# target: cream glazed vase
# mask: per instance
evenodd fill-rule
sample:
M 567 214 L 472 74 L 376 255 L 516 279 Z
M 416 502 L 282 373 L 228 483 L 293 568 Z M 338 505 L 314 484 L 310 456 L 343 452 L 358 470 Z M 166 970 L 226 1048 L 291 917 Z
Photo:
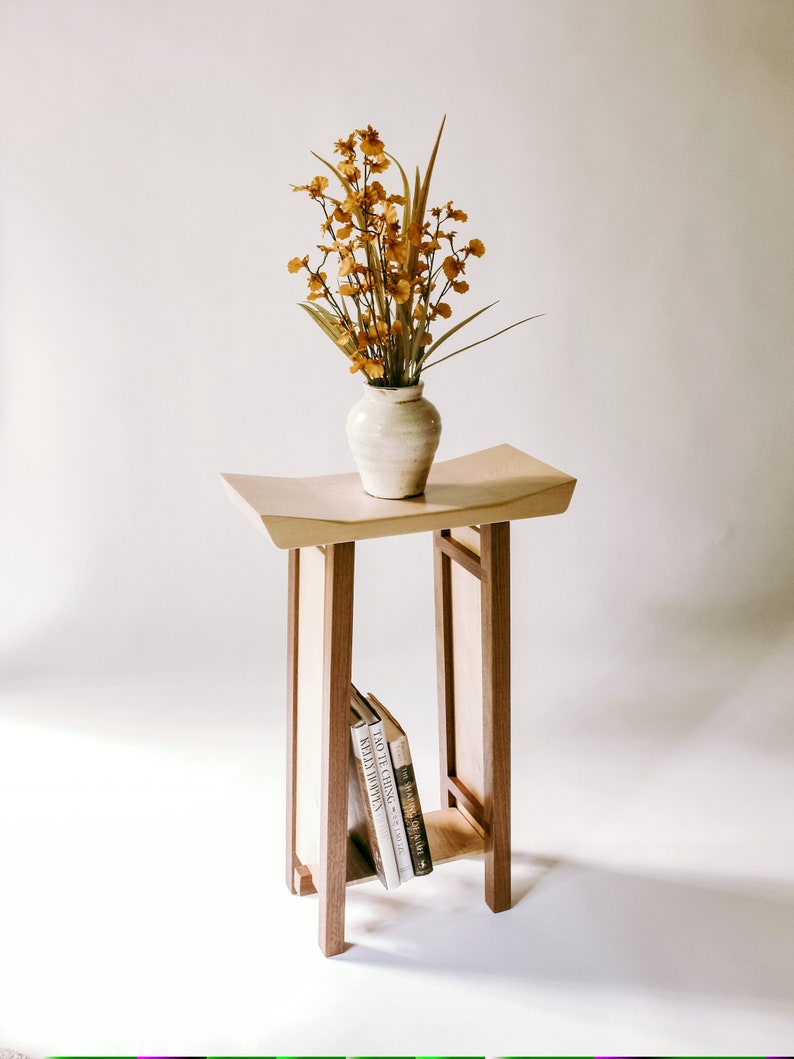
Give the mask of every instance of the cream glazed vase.
M 377 498 L 400 499 L 420 495 L 424 490 L 441 434 L 441 419 L 437 408 L 423 396 L 424 383 L 420 382 L 415 385 L 402 387 L 386 387 L 364 384 L 364 396 L 351 410 L 347 419 L 347 436 L 365 491 Z

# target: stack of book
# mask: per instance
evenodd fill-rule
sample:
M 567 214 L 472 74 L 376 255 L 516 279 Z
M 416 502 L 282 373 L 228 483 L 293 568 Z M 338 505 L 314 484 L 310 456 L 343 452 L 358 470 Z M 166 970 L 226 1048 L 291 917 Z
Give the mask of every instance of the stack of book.
M 352 686 L 351 713 L 351 739 L 352 745 L 349 802 L 350 835 L 386 888 L 394 889 L 415 876 L 426 875 L 432 871 L 432 860 L 420 803 L 407 736 L 386 708 L 372 695 L 364 696 Z

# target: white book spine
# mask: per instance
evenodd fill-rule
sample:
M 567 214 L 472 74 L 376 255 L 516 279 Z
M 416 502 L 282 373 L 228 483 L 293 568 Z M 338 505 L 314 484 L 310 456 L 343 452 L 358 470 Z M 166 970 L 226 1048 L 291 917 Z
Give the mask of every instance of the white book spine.
M 398 868 L 391 835 L 391 829 L 368 725 L 362 724 L 352 728 L 351 732 L 357 756 L 360 756 L 366 782 L 366 794 L 371 808 L 374 827 L 380 851 L 384 877 L 384 884 L 387 889 L 394 889 L 400 886 L 400 873 Z
M 381 790 L 390 828 L 391 840 L 399 873 L 400 882 L 404 882 L 413 877 L 414 873 L 402 809 L 400 802 L 390 753 L 384 730 L 383 722 L 379 720 L 369 726 L 369 731 L 381 786 Z

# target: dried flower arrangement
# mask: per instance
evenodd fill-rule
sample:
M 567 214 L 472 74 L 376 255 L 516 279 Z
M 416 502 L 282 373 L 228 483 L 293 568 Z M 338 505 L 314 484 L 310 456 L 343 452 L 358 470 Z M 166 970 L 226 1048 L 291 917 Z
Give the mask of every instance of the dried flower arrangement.
M 417 168 L 412 192 L 403 166 L 387 151 L 379 134 L 371 125 L 335 142 L 334 150 L 341 158 L 335 165 L 311 152 L 336 177 L 341 189 L 336 198 L 329 191 L 329 177 L 320 175 L 292 190 L 307 193 L 323 210 L 321 260 L 313 266 L 308 255 L 294 258 L 287 265 L 291 273 L 307 272 L 308 296 L 302 307 L 350 361 L 350 372 L 363 371 L 370 385 L 401 388 L 418 384 L 422 371 L 536 317 L 528 317 L 444 356 L 429 360 L 442 344 L 495 303 L 485 306 L 434 338 L 430 328 L 452 316 L 453 308 L 447 298 L 470 290 L 465 271 L 470 258 L 482 258 L 486 248 L 478 238 L 461 241 L 453 225 L 467 222 L 467 214 L 450 202 L 428 209 L 427 204 L 431 177 L 444 125 L 443 120 L 423 178 Z M 394 163 L 400 172 L 401 193 L 389 193 L 377 178 Z M 336 279 L 329 279 L 329 269 L 336 267 Z

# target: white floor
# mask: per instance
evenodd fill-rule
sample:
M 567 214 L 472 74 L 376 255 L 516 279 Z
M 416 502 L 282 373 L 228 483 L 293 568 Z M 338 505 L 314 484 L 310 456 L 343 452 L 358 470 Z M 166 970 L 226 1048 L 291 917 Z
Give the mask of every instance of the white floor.
M 31 1056 L 150 1053 L 173 1055 L 375 1054 L 560 1055 L 790 1054 L 794 1043 L 794 724 L 794 634 L 782 623 L 751 636 L 668 634 L 630 652 L 570 658 L 514 656 L 514 908 L 494 917 L 481 901 L 482 865 L 478 860 L 457 861 L 388 895 L 375 882 L 348 891 L 348 952 L 329 961 L 318 955 L 316 899 L 290 897 L 283 883 L 283 694 L 280 670 L 84 680 L 19 681 L 0 687 L 0 1045 Z M 435 806 L 434 749 L 413 738 L 426 808 Z M 406 700 L 396 705 L 414 735 L 429 704 Z

